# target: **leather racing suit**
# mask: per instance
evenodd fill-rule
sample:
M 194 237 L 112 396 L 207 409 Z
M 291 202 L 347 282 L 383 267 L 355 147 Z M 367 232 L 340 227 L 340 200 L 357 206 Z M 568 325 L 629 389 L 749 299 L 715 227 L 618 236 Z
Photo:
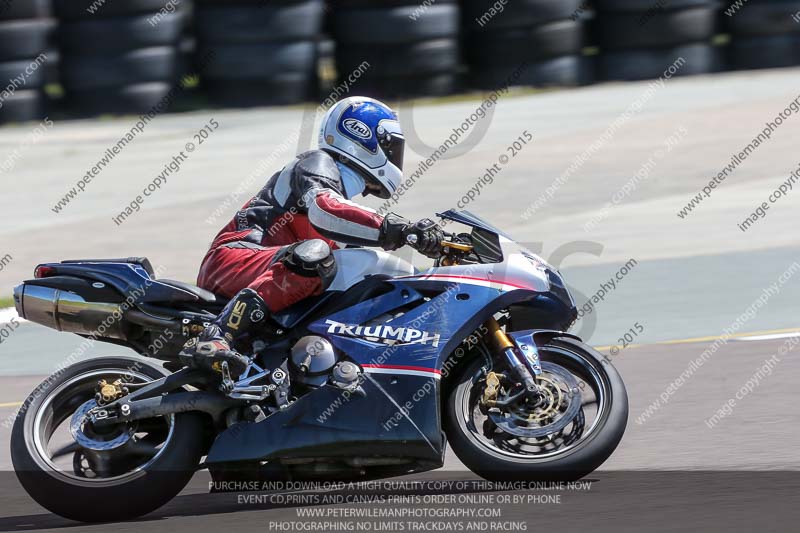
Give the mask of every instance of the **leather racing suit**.
M 231 221 L 218 233 L 202 263 L 197 285 L 228 298 L 247 288 L 253 289 L 267 304 L 270 311 L 275 313 L 309 296 L 322 293 L 336 273 L 332 257 L 318 267 L 303 265 L 292 259 L 293 249 L 300 243 L 316 239 L 323 241 L 333 250 L 341 243 L 394 249 L 402 245 L 398 229 L 405 220 L 392 214 L 382 217 L 374 211 L 347 200 L 339 169 L 333 157 L 322 150 L 312 150 L 302 154 L 270 178 L 260 192 L 239 210 Z

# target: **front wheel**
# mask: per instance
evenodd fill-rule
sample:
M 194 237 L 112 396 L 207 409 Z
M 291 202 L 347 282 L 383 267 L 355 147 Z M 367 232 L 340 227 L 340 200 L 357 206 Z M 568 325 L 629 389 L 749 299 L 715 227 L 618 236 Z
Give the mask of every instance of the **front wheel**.
M 125 423 L 97 432 L 84 418 L 85 413 L 97 405 L 95 395 L 99 380 L 114 383 L 117 379 L 131 389 L 167 375 L 168 371 L 146 359 L 137 357 L 107 357 L 81 362 L 49 377 L 26 400 L 14 425 L 11 438 L 11 456 L 18 479 L 30 496 L 45 508 L 61 516 L 82 522 L 93 522 L 128 519 L 153 511 L 173 498 L 189 481 L 196 469 L 204 450 L 203 421 L 196 413 L 185 413 Z
M 583 344 L 567 338 L 557 338 L 539 348 L 543 372 L 537 379 L 539 390 L 536 395 L 525 394 L 510 372 L 490 368 L 485 360 L 477 360 L 467 364 L 457 376 L 446 403 L 444 426 L 450 444 L 459 459 L 471 470 L 485 479 L 496 481 L 572 480 L 581 478 L 599 467 L 615 450 L 624 433 L 628 416 L 628 402 L 626 390 L 619 374 L 598 352 Z

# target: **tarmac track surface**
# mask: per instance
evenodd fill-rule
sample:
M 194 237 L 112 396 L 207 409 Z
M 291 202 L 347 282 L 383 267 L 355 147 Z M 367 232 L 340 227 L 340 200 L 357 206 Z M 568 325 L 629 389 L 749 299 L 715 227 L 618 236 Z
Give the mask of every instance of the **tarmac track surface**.
M 796 446 L 800 414 L 793 407 L 797 399 L 798 352 L 793 351 L 795 337 L 765 340 L 729 340 L 649 418 L 640 423 L 636 420 L 712 341 L 628 347 L 612 359 L 625 379 L 629 392 L 631 413 L 627 432 L 615 454 L 599 471 L 588 477 L 592 488 L 577 490 L 494 491 L 481 486 L 458 490 L 455 482 L 475 479 L 450 453 L 444 470 L 410 477 L 414 480 L 436 481 L 439 485 L 426 484 L 401 492 L 435 499 L 416 507 L 429 509 L 500 508 L 500 517 L 473 520 L 526 525 L 529 530 L 555 526 L 569 532 L 581 528 L 605 531 L 755 531 L 788 531 L 800 516 L 797 507 L 788 503 L 800 497 L 800 461 Z M 134 522 L 87 526 L 53 516 L 30 500 L 8 470 L 8 429 L 1 426 L 2 454 L 0 531 L 109 531 L 220 531 L 277 531 L 275 523 L 289 524 L 290 529 L 324 527 L 325 522 L 372 521 L 375 528 L 391 519 L 344 516 L 356 509 L 398 507 L 390 504 L 347 504 L 313 505 L 270 501 L 269 493 L 208 494 L 208 474 L 200 471 L 182 494 L 162 509 Z M 556 500 L 533 500 L 524 504 L 441 503 L 434 497 L 465 494 L 478 495 L 515 495 L 560 497 Z M 751 379 L 765 360 L 777 356 L 777 366 L 735 404 L 732 414 L 711 427 L 705 423 Z M 0 406 L 21 400 L 41 377 L 0 378 Z M 404 518 L 406 531 L 428 522 L 469 522 L 468 518 Z M 322 517 L 298 517 L 299 509 L 340 509 Z M 384 494 L 387 498 L 397 491 L 355 490 L 354 495 Z M 0 407 L 3 420 L 14 413 L 14 407 Z M 262 498 L 248 501 L 248 495 Z
M 613 357 L 630 391 L 631 415 L 626 435 L 617 451 L 596 475 L 592 490 L 565 492 L 562 502 L 506 508 L 502 521 L 524 520 L 528 529 L 639 531 L 793 531 L 797 530 L 798 410 L 798 350 L 786 351 L 787 335 L 799 330 L 797 320 L 800 279 L 796 272 L 736 329 L 769 332 L 730 340 L 679 386 L 669 386 L 789 268 L 799 262 L 797 192 L 785 196 L 745 233 L 736 226 L 798 167 L 797 147 L 800 119 L 794 114 L 685 219 L 676 213 L 799 94 L 800 69 L 670 79 L 599 148 L 574 170 L 542 207 L 524 218 L 523 214 L 650 86 L 649 82 L 599 85 L 576 90 L 503 96 L 488 122 L 484 138 L 466 154 L 438 162 L 392 209 L 414 219 L 454 206 L 526 129 L 535 137 L 467 207 L 541 252 L 545 260 L 572 250 L 559 264 L 581 305 L 631 257 L 639 263 L 578 327 L 588 343 L 612 345 L 637 322 L 645 327 L 635 346 Z M 129 117 L 108 121 L 59 122 L 33 147 L 19 144 L 27 129 L 0 129 L 0 151 L 19 154 L 1 195 L 0 296 L 5 296 L 41 262 L 82 257 L 148 255 L 168 278 L 191 280 L 213 234 L 295 151 L 309 148 L 313 133 L 287 148 L 282 143 L 298 129 L 304 111 L 296 109 L 209 111 L 159 117 L 60 214 L 51 208 L 135 122 Z M 207 477 L 201 472 L 175 501 L 137 522 L 97 526 L 78 525 L 50 514 L 28 499 L 9 472 L 8 427 L 0 425 L 0 530 L 155 531 L 281 531 L 269 522 L 319 523 L 319 518 L 297 518 L 302 505 L 244 504 L 233 494 L 207 494 Z M 0 345 L 0 422 L 13 418 L 15 407 L 80 341 L 75 337 L 25 323 Z M 412 116 L 417 134 L 409 133 L 407 174 L 475 110 L 480 97 L 399 107 L 407 130 Z M 211 116 L 221 127 L 136 215 L 119 227 L 110 220 L 152 181 Z M 588 232 L 585 225 L 655 156 L 646 176 Z M 453 481 L 469 476 L 450 454 L 444 470 L 422 476 Z M 735 397 L 776 354 L 781 360 L 741 399 Z M 204 221 L 245 182 L 244 190 L 212 224 Z M 665 158 L 656 154 L 681 127 L 687 132 Z M 705 423 L 733 398 L 733 412 L 710 427 Z M 252 182 L 246 182 L 261 160 L 278 153 Z M 87 355 L 121 353 L 118 348 L 97 345 Z M 708 336 L 696 342 L 663 345 L 658 342 Z

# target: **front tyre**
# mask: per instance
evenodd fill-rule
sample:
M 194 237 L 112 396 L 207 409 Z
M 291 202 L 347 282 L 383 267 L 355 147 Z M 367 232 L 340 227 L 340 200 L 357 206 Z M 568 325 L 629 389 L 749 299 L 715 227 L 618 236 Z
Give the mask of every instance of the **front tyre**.
M 18 479 L 30 496 L 45 508 L 63 517 L 84 522 L 116 521 L 137 517 L 157 509 L 178 494 L 193 476 L 204 450 L 203 419 L 193 412 L 137 421 L 97 433 L 82 422 L 82 414 L 95 405 L 95 391 L 99 380 L 113 381 L 119 379 L 133 387 L 161 378 L 169 372 L 147 359 L 136 357 L 106 357 L 81 362 L 49 377 L 29 396 L 16 420 L 11 437 L 11 456 Z
M 539 378 L 542 393 L 533 400 L 520 394 L 509 372 L 490 368 L 485 360 L 475 360 L 461 368 L 446 402 L 444 425 L 448 441 L 459 459 L 472 471 L 484 478 L 493 481 L 576 480 L 594 471 L 613 453 L 622 438 L 628 419 L 627 392 L 619 374 L 603 356 L 588 346 L 568 338 L 557 338 L 539 348 L 544 373 Z

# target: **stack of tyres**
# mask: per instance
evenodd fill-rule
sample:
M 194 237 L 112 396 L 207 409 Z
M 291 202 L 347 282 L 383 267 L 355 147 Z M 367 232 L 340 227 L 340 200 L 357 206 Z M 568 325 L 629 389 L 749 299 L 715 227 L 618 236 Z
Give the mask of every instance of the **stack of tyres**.
M 49 0 L 7 0 L 0 3 L 0 123 L 29 121 L 43 118 L 46 112 L 46 98 L 42 89 L 46 81 L 47 50 L 55 22 L 51 17 L 51 9 Z
M 733 68 L 740 69 L 775 68 L 791 66 L 800 64 L 800 0 L 750 0 L 739 9 L 733 12 L 730 7 L 724 8 L 722 18 L 726 28 L 731 33 L 730 61 Z
M 59 20 L 60 74 L 67 104 L 76 112 L 89 115 L 107 113 L 140 113 L 148 111 L 168 101 L 177 81 L 180 67 L 178 45 L 185 20 L 184 7 L 188 0 L 53 0 Z
M 358 93 L 378 98 L 389 98 L 451 94 L 459 88 L 460 51 L 459 46 L 459 25 L 460 9 L 456 0 L 387 0 L 378 2 L 373 0 L 331 0 L 331 30 L 335 44 L 335 61 L 339 81 L 352 85 L 354 81 Z
M 549 86 L 574 86 L 590 83 L 594 77 L 590 59 L 581 55 L 585 40 L 585 28 L 582 14 L 586 7 L 586 0 L 464 0 L 464 49 L 474 85 L 479 88 L 491 89 L 506 85 Z
M 720 50 L 710 43 L 716 32 L 718 0 L 594 0 L 597 11 L 597 39 L 600 50 L 600 76 L 607 80 L 637 80 L 659 78 L 669 68 L 671 75 L 691 75 L 719 71 L 722 66 Z
M 181 0 L 185 2 L 184 11 L 184 22 L 182 34 L 178 45 L 179 57 L 179 67 L 180 77 L 189 76 L 197 74 L 195 58 L 196 54 L 196 44 L 194 22 L 194 0 Z
M 315 93 L 317 85 L 317 42 L 324 18 L 324 0 L 197 0 L 195 10 L 195 23 L 199 69 L 203 85 L 212 100 L 219 105 L 241 107 L 290 104 L 306 101 Z

